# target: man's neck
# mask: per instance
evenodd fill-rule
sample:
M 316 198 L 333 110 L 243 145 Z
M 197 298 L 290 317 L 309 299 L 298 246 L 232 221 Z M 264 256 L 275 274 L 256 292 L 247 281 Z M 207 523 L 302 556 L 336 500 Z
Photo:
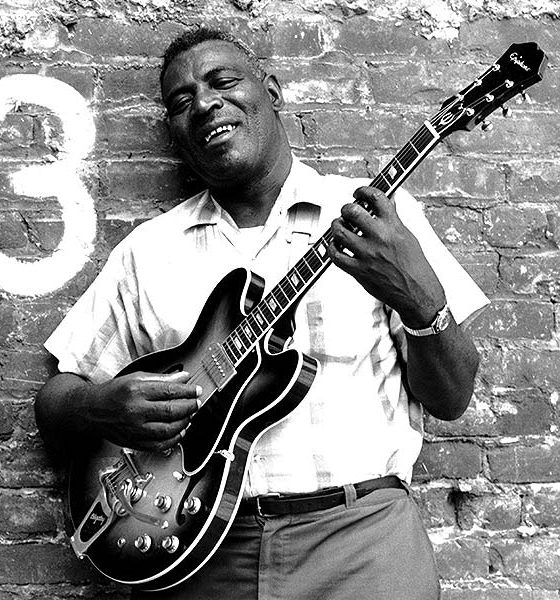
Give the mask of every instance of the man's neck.
M 264 225 L 280 193 L 282 187 L 289 174 L 292 163 L 291 151 L 289 151 L 279 156 L 268 172 L 264 172 L 258 177 L 252 178 L 238 186 L 233 185 L 226 188 L 211 188 L 212 195 L 215 199 L 231 216 L 240 228 L 252 227 Z

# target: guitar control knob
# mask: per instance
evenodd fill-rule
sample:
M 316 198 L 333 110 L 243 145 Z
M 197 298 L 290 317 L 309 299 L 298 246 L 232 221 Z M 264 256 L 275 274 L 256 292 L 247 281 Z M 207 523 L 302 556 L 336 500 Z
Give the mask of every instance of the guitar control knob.
M 189 498 L 185 505 L 186 512 L 191 515 L 198 513 L 202 506 L 202 503 L 199 497 L 193 497 Z
M 167 512 L 171 508 L 172 502 L 171 497 L 167 495 L 157 494 L 154 500 L 154 506 L 162 512 Z
M 170 554 L 176 552 L 179 547 L 180 540 L 177 536 L 171 535 L 173 536 L 167 536 L 162 540 L 161 547 L 165 550 Z
M 149 551 L 152 546 L 152 538 L 147 534 L 139 536 L 135 539 L 134 545 L 139 551 L 144 553 Z

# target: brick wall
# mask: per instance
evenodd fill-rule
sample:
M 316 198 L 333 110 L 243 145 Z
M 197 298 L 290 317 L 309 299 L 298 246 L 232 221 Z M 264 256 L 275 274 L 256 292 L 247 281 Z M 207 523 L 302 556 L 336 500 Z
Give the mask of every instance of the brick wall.
M 473 328 L 483 360 L 472 405 L 461 419 L 450 424 L 427 419 L 426 443 L 415 469 L 414 489 L 437 553 L 445 600 L 547 600 L 559 597 L 560 583 L 560 345 L 560 192 L 558 72 L 560 29 L 558 3 L 524 0 L 519 2 L 323 0 L 218 0 L 181 2 L 169 0 L 7 0 L 0 8 L 0 110 L 0 599 L 124 598 L 127 591 L 107 584 L 73 556 L 63 531 L 62 483 L 44 451 L 33 420 L 32 396 L 55 367 L 40 345 L 99 270 L 111 248 L 138 223 L 167 209 L 195 188 L 171 153 L 158 96 L 158 59 L 167 43 L 188 22 L 201 18 L 232 28 L 266 56 L 283 84 L 288 102 L 284 118 L 295 152 L 322 171 L 373 176 L 441 102 L 477 76 L 514 41 L 537 40 L 551 58 L 545 81 L 532 90 L 533 103 L 513 104 L 514 119 L 495 118 L 494 132 L 456 133 L 437 148 L 406 185 L 425 205 L 429 218 L 446 244 L 494 301 Z

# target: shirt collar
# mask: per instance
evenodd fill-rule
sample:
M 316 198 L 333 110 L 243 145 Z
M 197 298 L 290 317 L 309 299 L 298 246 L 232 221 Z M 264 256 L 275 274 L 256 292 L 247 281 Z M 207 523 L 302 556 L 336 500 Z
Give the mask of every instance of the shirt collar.
M 307 202 L 322 207 L 317 188 L 314 183 L 320 176 L 314 169 L 304 164 L 292 154 L 292 166 L 289 174 L 281 190 L 269 219 L 280 216 L 297 204 Z M 185 217 L 183 224 L 185 231 L 194 227 L 208 225 L 216 225 L 222 220 L 235 227 L 235 223 L 232 218 L 212 197 L 208 189 L 198 194 L 186 200 L 183 205 Z

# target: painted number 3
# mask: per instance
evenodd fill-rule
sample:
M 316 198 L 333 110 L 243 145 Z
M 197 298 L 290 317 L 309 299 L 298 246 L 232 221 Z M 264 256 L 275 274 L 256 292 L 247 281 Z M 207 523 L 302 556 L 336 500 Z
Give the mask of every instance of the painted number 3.
M 31 296 L 46 294 L 60 288 L 82 269 L 92 251 L 96 228 L 96 216 L 93 201 L 78 175 L 83 167 L 82 162 L 92 148 L 95 140 L 95 127 L 92 115 L 84 98 L 71 86 L 53 78 L 30 74 L 18 74 L 0 78 L 0 122 L 17 104 L 24 103 L 38 105 L 49 109 L 58 116 L 62 123 L 64 144 L 57 160 L 51 163 L 24 167 L 10 176 L 12 186 L 16 194 L 34 197 L 57 197 L 61 207 L 64 230 L 60 243 L 50 256 L 34 261 L 22 261 L 0 253 L 0 288 L 12 294 Z

